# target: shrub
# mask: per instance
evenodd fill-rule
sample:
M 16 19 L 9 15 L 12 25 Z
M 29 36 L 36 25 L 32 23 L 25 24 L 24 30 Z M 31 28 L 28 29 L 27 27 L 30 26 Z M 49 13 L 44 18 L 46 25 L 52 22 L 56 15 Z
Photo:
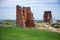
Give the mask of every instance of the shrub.
M 10 25 L 12 24 L 11 20 L 6 20 L 5 19 L 4 24 L 9 25 Z
M 53 23 L 51 26 L 55 28 L 60 28 L 60 24 L 58 23 Z

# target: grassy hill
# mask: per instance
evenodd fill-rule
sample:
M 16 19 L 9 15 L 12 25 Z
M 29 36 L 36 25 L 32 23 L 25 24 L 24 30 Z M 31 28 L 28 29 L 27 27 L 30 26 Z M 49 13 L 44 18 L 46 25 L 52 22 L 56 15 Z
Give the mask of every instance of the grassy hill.
M 46 30 L 33 29 L 29 28 L 25 28 L 25 29 L 18 27 L 0 27 L 0 40 L 60 40 L 60 33 L 53 32 Z

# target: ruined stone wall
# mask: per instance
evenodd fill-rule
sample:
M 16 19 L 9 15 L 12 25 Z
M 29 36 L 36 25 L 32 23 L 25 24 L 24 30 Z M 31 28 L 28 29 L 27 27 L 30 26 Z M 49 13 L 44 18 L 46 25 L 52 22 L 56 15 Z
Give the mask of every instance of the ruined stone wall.
M 27 18 L 26 22 L 26 26 L 31 27 L 35 27 L 33 15 L 32 11 L 31 13 L 31 8 L 29 7 L 26 8 L 27 14 L 26 20 Z
M 16 8 L 16 21 L 17 25 L 22 26 L 23 26 L 22 16 L 22 12 L 20 11 L 22 11 L 20 6 L 17 5 Z
M 16 22 L 19 26 L 26 27 L 35 27 L 34 21 L 33 14 L 31 11 L 31 8 L 29 7 L 20 7 L 18 4 L 16 7 Z
M 44 22 L 50 22 L 51 24 L 52 20 L 52 16 L 51 11 L 45 11 L 44 14 L 43 19 L 44 17 Z

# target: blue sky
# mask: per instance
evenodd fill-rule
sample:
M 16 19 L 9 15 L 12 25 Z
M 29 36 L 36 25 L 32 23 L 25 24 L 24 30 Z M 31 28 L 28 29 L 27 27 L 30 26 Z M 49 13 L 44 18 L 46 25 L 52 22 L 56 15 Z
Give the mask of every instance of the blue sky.
M 53 20 L 54 19 L 59 19 L 60 21 L 60 0 L 0 0 L 0 19 L 8 19 L 15 20 L 16 18 L 16 5 L 24 6 L 29 7 L 31 7 L 31 10 L 34 16 L 35 20 L 42 20 L 43 18 L 44 11 L 52 11 Z

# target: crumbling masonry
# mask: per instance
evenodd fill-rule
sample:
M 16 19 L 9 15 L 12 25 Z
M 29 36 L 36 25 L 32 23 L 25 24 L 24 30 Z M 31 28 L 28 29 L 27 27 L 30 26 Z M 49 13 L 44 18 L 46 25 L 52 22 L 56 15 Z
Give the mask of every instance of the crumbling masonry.
M 34 21 L 33 14 L 31 11 L 31 8 L 29 7 L 22 7 L 18 5 L 16 7 L 16 24 L 22 27 L 35 27 Z
M 44 17 L 44 22 L 48 22 L 51 23 L 52 21 L 52 16 L 51 11 L 45 11 L 44 14 L 43 19 Z

